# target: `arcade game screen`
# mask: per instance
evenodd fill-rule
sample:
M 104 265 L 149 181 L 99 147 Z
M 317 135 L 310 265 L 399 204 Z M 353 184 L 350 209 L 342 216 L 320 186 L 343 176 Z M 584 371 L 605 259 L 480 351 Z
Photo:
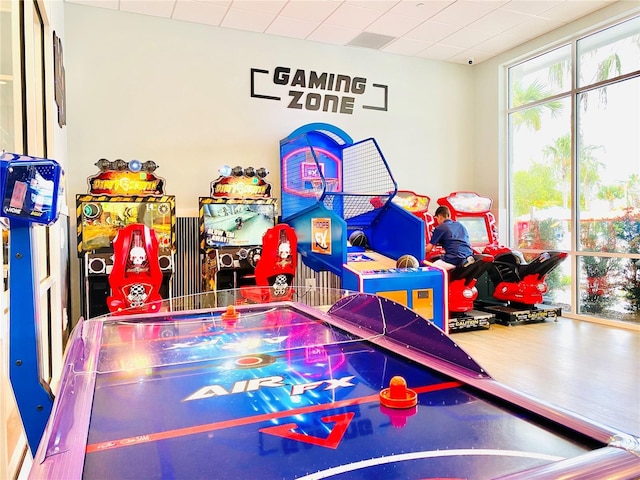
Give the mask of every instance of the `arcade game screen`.
M 206 203 L 207 198 L 202 198 L 200 202 L 200 221 L 201 243 L 203 249 L 256 245 L 261 245 L 263 236 L 266 231 L 275 226 L 276 210 L 274 204 L 256 203 Z
M 487 228 L 484 217 L 464 217 L 458 216 L 455 220 L 465 226 L 469 234 L 470 242 L 472 246 L 484 246 L 490 244 Z
M 164 254 L 170 253 L 172 246 L 173 232 L 172 217 L 174 208 L 172 199 L 170 199 L 164 202 L 138 201 L 78 201 L 79 223 L 81 230 L 79 246 L 79 254 L 90 251 L 97 251 L 110 248 L 118 231 L 131 223 L 142 223 L 155 231 L 159 244 L 159 253 Z

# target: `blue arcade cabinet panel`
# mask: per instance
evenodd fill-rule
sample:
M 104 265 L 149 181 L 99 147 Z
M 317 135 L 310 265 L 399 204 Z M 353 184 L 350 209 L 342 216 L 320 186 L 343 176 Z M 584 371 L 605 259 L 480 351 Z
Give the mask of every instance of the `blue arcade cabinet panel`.
M 389 267 L 382 265 L 383 261 L 372 258 L 372 262 L 362 261 L 349 262 L 345 267 L 342 278 L 343 289 L 371 293 L 394 301 L 411 309 L 447 333 L 444 275 L 439 269 L 432 267 L 402 268 Z M 365 252 L 360 256 L 367 257 L 375 254 L 370 252 Z M 370 269 L 366 269 L 368 264 L 372 264 Z

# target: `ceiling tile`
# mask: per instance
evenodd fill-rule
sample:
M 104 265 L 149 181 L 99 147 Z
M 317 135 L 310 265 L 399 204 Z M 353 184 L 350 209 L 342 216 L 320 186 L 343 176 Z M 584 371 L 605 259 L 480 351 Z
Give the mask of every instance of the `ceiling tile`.
M 512 0 L 501 7 L 502 10 L 506 10 L 531 15 L 536 15 L 559 4 L 565 0 Z
M 263 13 L 276 15 L 283 9 L 287 2 L 286 0 L 234 0 L 231 7 L 235 9 L 245 10 L 253 12 Z
M 399 0 L 347 0 L 343 3 L 349 5 L 366 8 L 374 10 L 377 10 L 381 12 L 385 12 L 392 8 Z
M 609 2 L 601 0 L 572 0 L 568 1 L 565 1 L 541 13 L 539 16 L 552 20 L 559 21 L 563 23 L 568 23 L 582 16 L 606 6 Z
M 433 16 L 430 20 L 436 22 L 460 26 L 465 26 L 479 19 L 486 15 L 494 9 L 486 5 L 465 0 L 459 0 Z
M 492 11 L 483 17 L 468 25 L 469 28 L 482 31 L 491 32 L 495 34 L 506 30 L 512 27 L 531 19 L 531 16 L 520 13 L 499 9 L 497 9 Z
M 289 37 L 293 38 L 304 39 L 319 26 L 319 23 L 300 19 L 288 18 L 289 17 L 278 16 L 267 29 L 265 33 Z
M 329 2 L 325 0 L 309 0 L 305 1 L 289 1 L 279 14 L 287 17 L 319 22 L 324 20 L 338 8 L 339 4 L 336 2 Z
M 424 23 L 405 35 L 407 39 L 426 41 L 431 43 L 435 43 L 457 31 L 462 27 L 429 21 Z
M 447 60 L 447 59 L 463 52 L 466 49 L 449 46 L 446 46 L 438 44 L 434 44 L 416 55 L 422 57 L 440 60 Z
M 341 27 L 323 24 L 319 27 L 307 37 L 307 40 L 311 40 L 336 45 L 345 45 L 360 34 L 361 30 L 357 29 Z
M 388 45 L 380 50 L 384 52 L 404 55 L 413 56 L 433 44 L 428 42 L 403 38 L 398 38 Z
M 227 7 L 199 1 L 187 0 L 178 0 L 173 13 L 173 19 L 218 26 L 222 20 L 227 11 Z
M 389 13 L 400 15 L 408 16 L 422 20 L 427 20 L 445 8 L 454 3 L 455 0 L 433 0 L 411 1 L 404 0 L 397 2 L 395 6 L 389 10 Z
M 346 45 L 365 34 L 390 37 L 394 40 L 377 49 L 384 52 L 463 63 L 466 56 L 472 53 L 476 58 L 475 63 L 515 47 L 527 41 L 545 34 L 567 23 L 619 0 L 119 0 L 65 0 L 70 3 L 76 3 L 218 26 L 325 43 L 335 45 Z
M 227 13 L 220 26 L 256 32 L 264 32 L 266 29 L 274 19 L 275 15 L 238 9 L 232 6 Z
M 329 16 L 325 22 L 326 24 L 336 26 L 350 28 L 354 28 L 359 30 L 363 30 L 383 14 L 378 10 L 376 10 L 348 4 L 342 4 Z
M 496 34 L 492 33 L 477 31 L 468 28 L 466 29 L 461 29 L 447 37 L 439 41 L 438 43 L 445 45 L 463 48 L 470 48 L 480 42 L 489 39 Z
M 501 33 L 509 33 L 513 35 L 514 41 L 517 37 L 521 40 L 518 44 L 522 43 L 527 40 L 541 35 L 544 32 L 548 32 L 561 26 L 560 22 L 540 17 L 532 17 L 531 19 Z
M 375 21 L 365 29 L 365 31 L 398 37 L 403 35 L 410 31 L 420 24 L 422 20 L 415 18 L 390 13 L 386 13 Z

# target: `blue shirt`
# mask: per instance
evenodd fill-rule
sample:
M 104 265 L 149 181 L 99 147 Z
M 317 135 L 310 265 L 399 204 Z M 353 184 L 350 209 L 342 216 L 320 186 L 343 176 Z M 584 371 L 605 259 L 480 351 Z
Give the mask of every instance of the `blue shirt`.
M 434 230 L 431 239 L 429 243 L 434 245 L 441 245 L 446 252 L 441 260 L 456 266 L 462 265 L 469 256 L 474 255 L 470 245 L 469 236 L 467 230 L 461 223 L 455 222 L 450 219 L 446 219 L 443 223 L 439 224 Z

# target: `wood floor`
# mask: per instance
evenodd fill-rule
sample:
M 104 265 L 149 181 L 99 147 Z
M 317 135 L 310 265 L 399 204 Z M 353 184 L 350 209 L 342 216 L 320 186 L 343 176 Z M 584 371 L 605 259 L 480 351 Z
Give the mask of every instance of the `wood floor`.
M 579 414 L 597 422 L 636 436 L 640 436 L 640 332 L 559 317 L 557 321 L 509 326 L 495 324 L 488 330 L 461 332 L 452 334 L 451 338 L 489 373 L 495 379 L 504 384 L 545 401 Z

